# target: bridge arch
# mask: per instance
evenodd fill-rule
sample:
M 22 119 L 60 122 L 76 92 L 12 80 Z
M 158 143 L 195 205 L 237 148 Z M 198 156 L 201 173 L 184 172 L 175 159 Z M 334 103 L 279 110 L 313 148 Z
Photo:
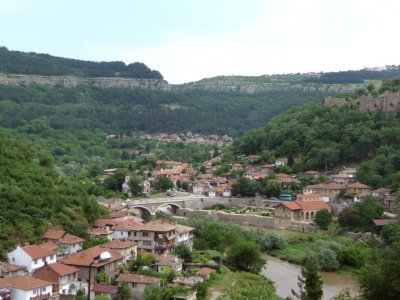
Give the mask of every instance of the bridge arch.
M 130 209 L 135 209 L 140 210 L 141 214 L 140 217 L 147 222 L 150 221 L 155 214 L 148 208 L 144 206 L 138 205 L 133 205 L 135 206 L 131 206 Z
M 173 209 L 173 212 L 175 215 L 178 209 L 182 209 L 182 206 L 178 204 L 174 203 L 170 202 L 172 203 L 163 203 L 160 205 L 155 209 L 155 213 L 157 213 L 160 209 L 164 207 L 169 206 Z

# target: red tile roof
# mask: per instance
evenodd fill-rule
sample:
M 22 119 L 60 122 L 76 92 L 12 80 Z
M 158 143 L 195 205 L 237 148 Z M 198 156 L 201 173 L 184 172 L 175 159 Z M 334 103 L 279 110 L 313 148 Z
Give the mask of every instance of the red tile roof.
M 371 189 L 371 187 L 366 185 L 359 182 L 355 182 L 355 183 L 348 184 L 347 187 L 347 188 L 356 189 Z
M 79 271 L 80 270 L 76 268 L 62 263 L 57 262 L 55 263 L 49 264 L 42 267 L 39 269 L 45 268 L 49 268 L 51 269 L 60 276 L 64 276 L 66 275 L 73 274 Z
M 152 284 L 159 284 L 161 280 L 160 278 L 147 276 L 137 274 L 127 273 L 122 273 L 124 274 L 120 274 L 116 280 L 118 282 L 129 282 L 133 283 Z
M 116 249 L 124 249 L 132 247 L 136 245 L 137 244 L 131 241 L 114 240 L 112 241 L 101 245 L 99 246 L 103 248 Z
M 83 243 L 85 240 L 81 238 L 70 234 L 66 234 L 60 241 L 60 243 L 65 244 L 70 244 Z
M 24 270 L 26 268 L 25 266 L 21 266 L 5 262 L 0 262 L 0 267 L 2 267 L 6 273 L 12 272 L 20 270 Z
M 162 232 L 166 232 L 170 231 L 175 230 L 175 224 L 171 224 L 163 220 L 157 220 L 155 221 L 151 221 L 142 225 L 141 230 L 144 231 L 151 231 Z
M 0 280 L 0 288 L 9 288 L 11 287 L 15 289 L 28 290 L 30 290 L 38 288 L 47 286 L 52 285 L 52 283 L 47 281 L 46 281 L 36 278 L 24 276 L 14 276 L 12 277 Z
M 201 277 L 210 276 L 212 272 L 215 272 L 215 270 L 207 267 L 203 267 L 205 268 L 202 268 L 195 274 Z
M 393 223 L 397 223 L 400 221 L 396 219 L 373 219 L 373 223 L 377 226 L 382 226 Z
M 118 288 L 118 286 L 107 285 L 101 284 L 94 284 L 91 289 L 94 292 L 101 293 L 114 294 L 117 292 Z
M 64 259 L 63 262 L 64 264 L 76 266 L 88 266 L 93 262 L 94 258 L 98 256 L 102 253 L 106 251 L 110 253 L 111 255 L 111 259 L 107 261 L 103 262 L 94 263 L 92 267 L 100 267 L 119 260 L 122 260 L 123 258 L 120 254 L 112 250 L 107 248 L 103 248 L 99 246 L 97 246 L 79 252 L 71 256 Z
M 58 240 L 62 238 L 66 232 L 62 230 L 55 230 L 49 229 L 44 233 L 43 238 L 46 239 Z
M 179 224 L 175 224 L 175 228 L 176 232 L 181 233 L 191 232 L 191 231 L 195 230 L 195 228 Z
M 284 202 L 280 205 L 282 205 L 291 210 L 299 210 L 302 208 L 295 202 Z
M 126 220 L 128 221 L 123 221 L 118 223 L 118 224 L 114 226 L 113 230 L 116 231 L 128 231 L 139 230 L 142 224 L 131 220 Z
M 27 253 L 32 259 L 36 259 L 44 257 L 49 256 L 56 254 L 56 252 L 47 248 L 42 247 L 38 245 L 28 245 L 30 246 L 21 247 L 21 249 Z
M 310 210 L 319 210 L 326 209 L 330 210 L 330 208 L 328 204 L 326 202 L 322 201 L 298 201 L 296 200 L 295 202 L 297 205 L 301 207 L 301 209 L 305 211 Z
M 117 223 L 114 220 L 110 219 L 98 219 L 94 221 L 93 226 L 96 227 L 100 227 L 113 226 Z
M 43 243 L 39 245 L 41 247 L 56 251 L 58 249 L 58 245 L 56 243 L 52 242 L 46 242 L 48 243 Z

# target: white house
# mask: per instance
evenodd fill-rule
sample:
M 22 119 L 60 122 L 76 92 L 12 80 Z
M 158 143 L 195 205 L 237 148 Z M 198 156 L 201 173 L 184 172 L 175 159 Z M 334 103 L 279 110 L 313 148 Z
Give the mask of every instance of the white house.
M 0 289 L 9 289 L 11 292 L 11 300 L 28 300 L 37 299 L 44 300 L 52 298 L 52 283 L 47 281 L 31 277 L 19 276 L 12 277 L 0 280 Z
M 17 246 L 17 248 L 7 254 L 8 259 L 10 263 L 15 264 L 26 267 L 29 272 L 39 268 L 45 265 L 45 263 L 49 264 L 57 262 L 57 255 L 56 251 L 45 248 L 38 245 L 30 245 L 23 247 Z
M 175 229 L 176 233 L 175 238 L 175 245 L 177 246 L 183 244 L 187 246 L 191 251 L 193 247 L 193 231 L 196 229 L 185 225 L 175 224 Z

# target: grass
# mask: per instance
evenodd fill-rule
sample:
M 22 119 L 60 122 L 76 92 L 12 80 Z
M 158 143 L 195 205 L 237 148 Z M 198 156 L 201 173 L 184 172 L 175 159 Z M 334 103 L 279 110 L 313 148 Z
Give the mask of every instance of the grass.
M 266 228 L 260 228 L 269 233 L 274 233 L 282 236 L 286 239 L 288 239 L 300 237 L 305 237 L 313 235 L 314 234 L 309 233 L 305 233 L 301 232 L 288 230 L 284 229 Z M 257 228 L 258 227 L 246 225 L 238 225 L 241 227 L 248 230 L 253 229 L 253 230 Z

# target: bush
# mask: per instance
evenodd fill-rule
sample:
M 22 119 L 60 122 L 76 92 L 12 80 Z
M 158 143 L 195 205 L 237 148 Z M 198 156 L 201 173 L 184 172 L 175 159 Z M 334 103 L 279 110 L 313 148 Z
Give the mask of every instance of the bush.
M 358 268 L 362 266 L 364 261 L 364 256 L 362 252 L 358 248 L 350 246 L 345 246 L 342 250 L 339 256 L 339 260 L 341 265 L 345 265 L 354 267 Z

